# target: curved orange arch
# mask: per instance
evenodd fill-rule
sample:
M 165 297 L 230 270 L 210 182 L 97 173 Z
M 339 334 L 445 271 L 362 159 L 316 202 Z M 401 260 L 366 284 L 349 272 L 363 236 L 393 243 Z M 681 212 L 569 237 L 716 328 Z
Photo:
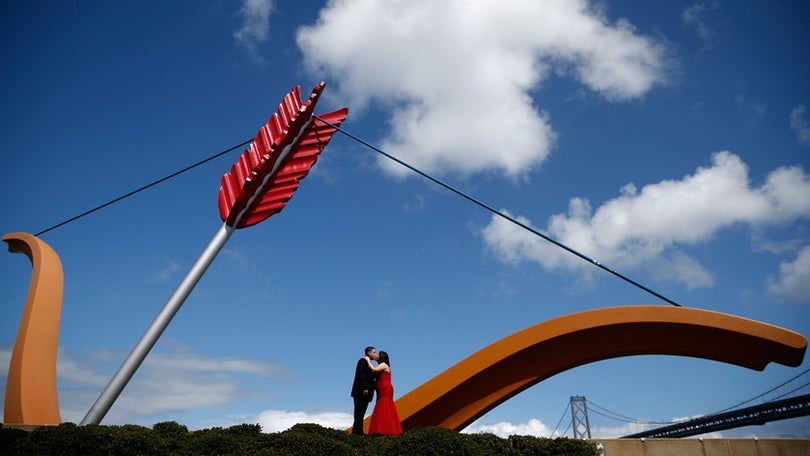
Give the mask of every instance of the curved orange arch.
M 35 236 L 25 233 L 12 233 L 2 236 L 11 253 L 26 253 L 32 264 L 32 275 L 28 293 L 10 363 L 5 394 L 4 424 L 31 425 L 59 424 L 61 420 L 57 393 L 56 366 L 64 280 L 61 260 L 50 246 Z
M 682 307 L 640 305 L 598 309 L 568 315 L 534 325 L 504 338 L 480 350 L 398 399 L 396 403 L 404 430 L 427 426 L 436 426 L 457 430 L 461 430 L 506 400 L 543 380 L 569 369 L 596 361 L 625 356 L 652 354 L 690 356 L 729 363 L 761 371 L 770 361 L 793 367 L 801 365 L 808 341 L 800 334 L 758 321 L 716 312 Z

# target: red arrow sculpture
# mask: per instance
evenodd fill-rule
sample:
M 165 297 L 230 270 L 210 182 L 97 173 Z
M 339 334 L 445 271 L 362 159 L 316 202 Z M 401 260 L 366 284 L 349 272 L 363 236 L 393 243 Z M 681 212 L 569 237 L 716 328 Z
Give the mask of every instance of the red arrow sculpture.
M 348 108 L 313 117 L 314 108 L 326 84 L 322 82 L 314 88 L 307 102 L 302 102 L 298 85 L 284 97 L 277 111 L 259 131 L 251 145 L 222 178 L 218 199 L 220 214 L 224 223 L 127 358 L 83 419 L 81 424 L 99 424 L 139 366 L 232 233 L 237 229 L 254 225 L 281 211 L 297 188 L 348 113 Z
M 259 131 L 250 147 L 244 151 L 228 173 L 223 176 L 219 193 L 219 209 L 222 220 L 231 227 L 242 228 L 256 224 L 281 211 L 299 185 L 299 181 L 307 175 L 336 130 L 330 126 L 313 117 L 314 108 L 326 84 L 321 81 L 304 104 L 300 98 L 300 90 L 298 86 L 285 96 L 277 111 Z M 337 111 L 317 116 L 338 127 L 347 116 L 348 107 Z

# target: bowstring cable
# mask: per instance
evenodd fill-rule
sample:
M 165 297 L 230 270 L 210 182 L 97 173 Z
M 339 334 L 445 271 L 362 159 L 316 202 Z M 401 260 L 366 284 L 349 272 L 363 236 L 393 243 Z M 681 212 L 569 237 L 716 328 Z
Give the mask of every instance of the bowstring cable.
M 511 217 L 483 202 L 416 168 L 405 162 L 389 154 L 356 136 L 325 120 L 315 115 L 315 118 L 361 144 L 390 159 L 450 191 L 524 229 L 563 249 L 629 283 L 657 297 L 674 306 L 681 307 L 678 303 L 623 275 L 613 270 L 593 259 L 515 219 Z
M 681 307 L 681 305 L 665 296 L 614 270 L 570 247 L 546 235 L 510 216 L 432 176 L 389 154 L 356 136 L 316 115 L 313 117 L 353 140 L 401 165 L 448 190 L 522 228 L 603 270 L 648 293 L 674 306 Z M 143 191 L 179 175 L 205 163 L 251 143 L 252 139 L 229 148 L 146 185 L 50 227 L 35 234 L 35 236 L 39 236 L 104 208 Z
M 197 162 L 171 174 L 159 179 L 101 205 L 89 210 L 50 227 L 35 234 L 37 237 L 43 234 L 67 224 L 127 198 L 186 172 L 196 167 L 230 152 L 234 150 L 250 144 L 253 140 L 252 139 L 224 150 L 212 156 Z

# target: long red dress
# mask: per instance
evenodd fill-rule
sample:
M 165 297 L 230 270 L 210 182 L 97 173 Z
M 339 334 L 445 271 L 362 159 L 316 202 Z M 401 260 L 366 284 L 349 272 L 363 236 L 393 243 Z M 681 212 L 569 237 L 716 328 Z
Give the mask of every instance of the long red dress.
M 402 433 L 402 428 L 398 413 L 393 399 L 394 395 L 394 390 L 391 381 L 391 372 L 382 372 L 379 376 L 376 383 L 377 399 L 372 413 L 369 430 L 370 435 L 378 434 L 385 435 L 397 435 Z

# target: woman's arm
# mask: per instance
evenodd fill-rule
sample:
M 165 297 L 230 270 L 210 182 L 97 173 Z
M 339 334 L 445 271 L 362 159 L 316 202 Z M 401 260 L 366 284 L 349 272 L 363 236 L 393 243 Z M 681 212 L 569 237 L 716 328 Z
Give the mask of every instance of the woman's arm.
M 369 365 L 372 371 L 372 372 L 377 373 L 385 371 L 389 370 L 388 369 L 388 365 L 385 363 L 379 363 L 376 367 L 372 365 L 370 361 L 369 360 Z

